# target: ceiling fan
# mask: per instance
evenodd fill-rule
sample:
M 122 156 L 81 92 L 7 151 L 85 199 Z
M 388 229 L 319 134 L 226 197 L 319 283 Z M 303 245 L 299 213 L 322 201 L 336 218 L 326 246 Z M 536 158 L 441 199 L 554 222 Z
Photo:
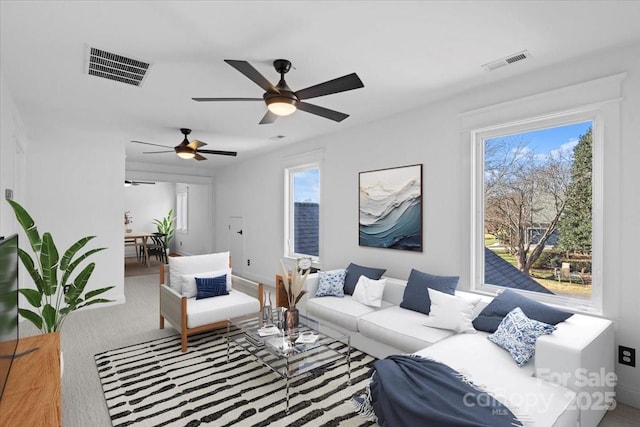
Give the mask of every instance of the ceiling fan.
M 275 69 L 280 75 L 280 81 L 275 87 L 258 71 L 246 61 L 238 60 L 224 60 L 230 65 L 261 87 L 265 92 L 262 98 L 191 98 L 196 101 L 264 101 L 269 109 L 258 124 L 269 124 L 274 122 L 278 116 L 286 116 L 294 113 L 297 109 L 339 122 L 345 119 L 350 115 L 333 110 L 304 102 L 303 100 L 365 87 L 356 73 L 350 74 L 294 92 L 290 89 L 285 81 L 283 76 L 291 69 L 291 62 L 285 59 L 277 59 L 273 63 Z
M 191 132 L 191 130 L 186 128 L 179 129 L 184 136 L 183 142 L 174 147 L 167 146 L 134 140 L 130 142 L 167 148 L 171 148 L 173 150 L 148 152 L 143 152 L 143 154 L 149 154 L 168 153 L 175 152 L 180 158 L 187 159 L 206 160 L 208 159 L 200 154 L 210 154 L 230 156 L 237 156 L 237 152 L 233 151 L 207 150 L 200 149 L 200 147 L 207 145 L 206 143 L 196 140 L 188 141 L 187 137 Z
M 157 184 L 155 182 L 147 181 L 126 180 L 125 180 L 124 182 L 124 186 L 126 187 L 133 186 L 137 186 L 143 184 L 148 184 L 153 185 Z

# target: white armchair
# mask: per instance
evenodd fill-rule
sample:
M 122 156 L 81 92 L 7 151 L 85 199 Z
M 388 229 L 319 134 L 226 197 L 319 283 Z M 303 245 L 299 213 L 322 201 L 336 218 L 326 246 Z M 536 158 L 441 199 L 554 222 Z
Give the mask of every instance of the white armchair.
M 165 320 L 181 333 L 181 350 L 186 353 L 188 336 L 194 334 L 226 326 L 228 319 L 253 313 L 260 314 L 262 307 L 263 285 L 231 274 L 231 279 L 228 283 L 227 287 L 229 294 L 210 298 L 200 299 L 189 297 L 186 280 L 196 274 L 205 274 L 214 270 L 221 270 L 220 265 L 222 259 L 226 260 L 224 267 L 229 264 L 229 252 L 224 253 L 170 258 L 169 265 L 160 265 L 159 284 L 160 310 L 159 325 L 161 330 L 165 327 Z M 239 290 L 241 289 L 256 295 L 256 298 Z

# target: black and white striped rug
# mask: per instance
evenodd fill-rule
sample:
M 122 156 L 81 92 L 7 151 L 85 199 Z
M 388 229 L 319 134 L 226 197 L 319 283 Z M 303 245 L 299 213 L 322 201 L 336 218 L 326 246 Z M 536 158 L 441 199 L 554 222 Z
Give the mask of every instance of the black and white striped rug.
M 181 353 L 179 335 L 96 354 L 95 359 L 106 402 L 113 426 L 243 426 L 368 426 L 373 424 L 356 414 L 350 400 L 352 396 L 362 394 L 369 382 L 370 368 L 375 358 L 353 348 L 351 356 L 351 386 L 347 385 L 347 365 L 327 369 L 324 373 L 316 373 L 292 379 L 290 389 L 290 415 L 285 414 L 285 381 L 259 362 L 250 354 L 233 345 L 229 363 L 226 357 L 227 346 L 224 331 L 215 331 L 189 337 L 189 351 Z

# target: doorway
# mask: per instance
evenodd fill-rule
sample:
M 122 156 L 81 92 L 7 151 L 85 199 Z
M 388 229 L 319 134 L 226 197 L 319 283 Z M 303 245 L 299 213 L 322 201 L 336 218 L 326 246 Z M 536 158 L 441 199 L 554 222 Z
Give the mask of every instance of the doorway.
M 243 218 L 236 216 L 229 217 L 228 236 L 228 246 L 230 253 L 234 274 L 243 275 L 245 266 L 244 243 Z

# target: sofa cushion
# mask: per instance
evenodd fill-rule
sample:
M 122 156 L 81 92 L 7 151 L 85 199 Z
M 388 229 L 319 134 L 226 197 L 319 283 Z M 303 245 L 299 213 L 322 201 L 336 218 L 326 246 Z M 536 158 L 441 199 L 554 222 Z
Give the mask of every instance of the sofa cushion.
M 517 307 L 508 313 L 498 327 L 495 333 L 489 336 L 488 339 L 509 352 L 516 363 L 520 367 L 527 363 L 535 354 L 535 346 L 537 338 L 543 335 L 551 334 L 557 327 L 528 318 L 519 307 Z
M 229 268 L 226 269 L 189 274 L 180 274 L 180 280 L 182 281 L 181 288 L 181 295 L 190 298 L 197 296 L 197 290 L 196 277 L 214 277 L 226 275 L 226 288 L 228 291 L 232 289 L 232 270 Z
M 181 294 L 181 280 L 180 275 L 185 274 L 190 274 L 221 270 L 229 268 L 229 251 L 219 253 L 199 255 L 179 257 L 169 257 L 169 273 L 170 277 L 169 284 L 172 289 Z
M 365 276 L 360 276 L 352 296 L 352 299 L 364 305 L 375 307 L 380 307 L 382 303 L 382 298 L 386 282 L 386 279 L 374 280 L 370 279 Z
M 544 304 L 517 293 L 508 288 L 493 299 L 493 301 L 486 307 L 482 311 L 473 321 L 475 329 L 493 333 L 497 330 L 498 326 L 507 314 L 517 307 L 520 307 L 526 316 L 530 318 L 547 324 L 556 325 L 572 316 L 574 314 Z
M 347 330 L 354 331 L 358 331 L 358 318 L 363 315 L 392 306 L 389 302 L 383 301 L 380 309 L 364 305 L 354 301 L 350 295 L 346 295 L 342 298 L 334 297 L 310 298 L 306 304 L 307 314 L 320 319 L 325 319 L 330 322 Z
M 376 280 L 380 279 L 385 272 L 387 270 L 385 269 L 374 268 L 362 266 L 352 263 L 350 263 L 346 270 L 346 274 L 344 286 L 344 293 L 348 295 L 352 295 L 356 285 L 361 275 L 363 275 L 371 279 Z
M 406 352 L 414 352 L 450 336 L 454 334 L 452 331 L 427 327 L 423 325 L 427 316 L 421 313 L 396 306 L 392 306 L 384 309 L 374 311 L 361 316 L 358 320 L 358 329 L 361 334 L 377 341 Z
M 422 272 L 412 268 L 404 293 L 403 299 L 400 307 L 425 314 L 429 314 L 431 304 L 427 288 L 431 288 L 448 294 L 453 295 L 458 283 L 458 276 L 442 276 L 434 275 Z
M 458 334 L 432 346 L 420 350 L 416 354 L 439 361 L 464 374 L 471 381 L 480 385 L 509 408 L 512 412 L 525 415 L 530 421 L 527 425 L 545 426 L 566 425 L 576 425 L 576 421 L 572 423 L 556 424 L 557 420 L 564 416 L 566 410 L 573 411 L 575 417 L 575 394 L 569 390 L 546 381 L 533 377 L 535 370 L 532 362 L 520 368 L 515 364 L 508 353 L 488 340 L 486 331 L 475 334 Z
M 315 297 L 322 297 L 329 296 L 344 297 L 344 283 L 346 275 L 346 269 L 337 269 L 339 270 L 321 271 L 318 274 L 318 287 L 315 293 Z
M 455 295 L 451 295 L 429 288 L 428 291 L 431 302 L 431 310 L 429 315 L 424 322 L 425 326 L 451 330 L 457 332 L 464 332 L 475 333 L 476 331 L 472 324 L 472 314 L 475 307 L 480 301 L 482 297 L 478 296 L 469 298 Z
M 229 294 L 227 287 L 227 277 L 224 273 L 223 275 L 214 277 L 197 277 L 195 278 L 197 289 L 196 299 L 201 299 L 215 297 Z
M 254 313 L 258 314 L 260 310 L 260 303 L 257 299 L 238 291 L 231 291 L 229 294 L 213 298 L 199 299 L 191 298 L 187 300 L 187 324 L 188 328 L 192 328 L 213 323 L 224 321 L 232 318 Z M 174 326 L 179 329 L 179 324 Z

